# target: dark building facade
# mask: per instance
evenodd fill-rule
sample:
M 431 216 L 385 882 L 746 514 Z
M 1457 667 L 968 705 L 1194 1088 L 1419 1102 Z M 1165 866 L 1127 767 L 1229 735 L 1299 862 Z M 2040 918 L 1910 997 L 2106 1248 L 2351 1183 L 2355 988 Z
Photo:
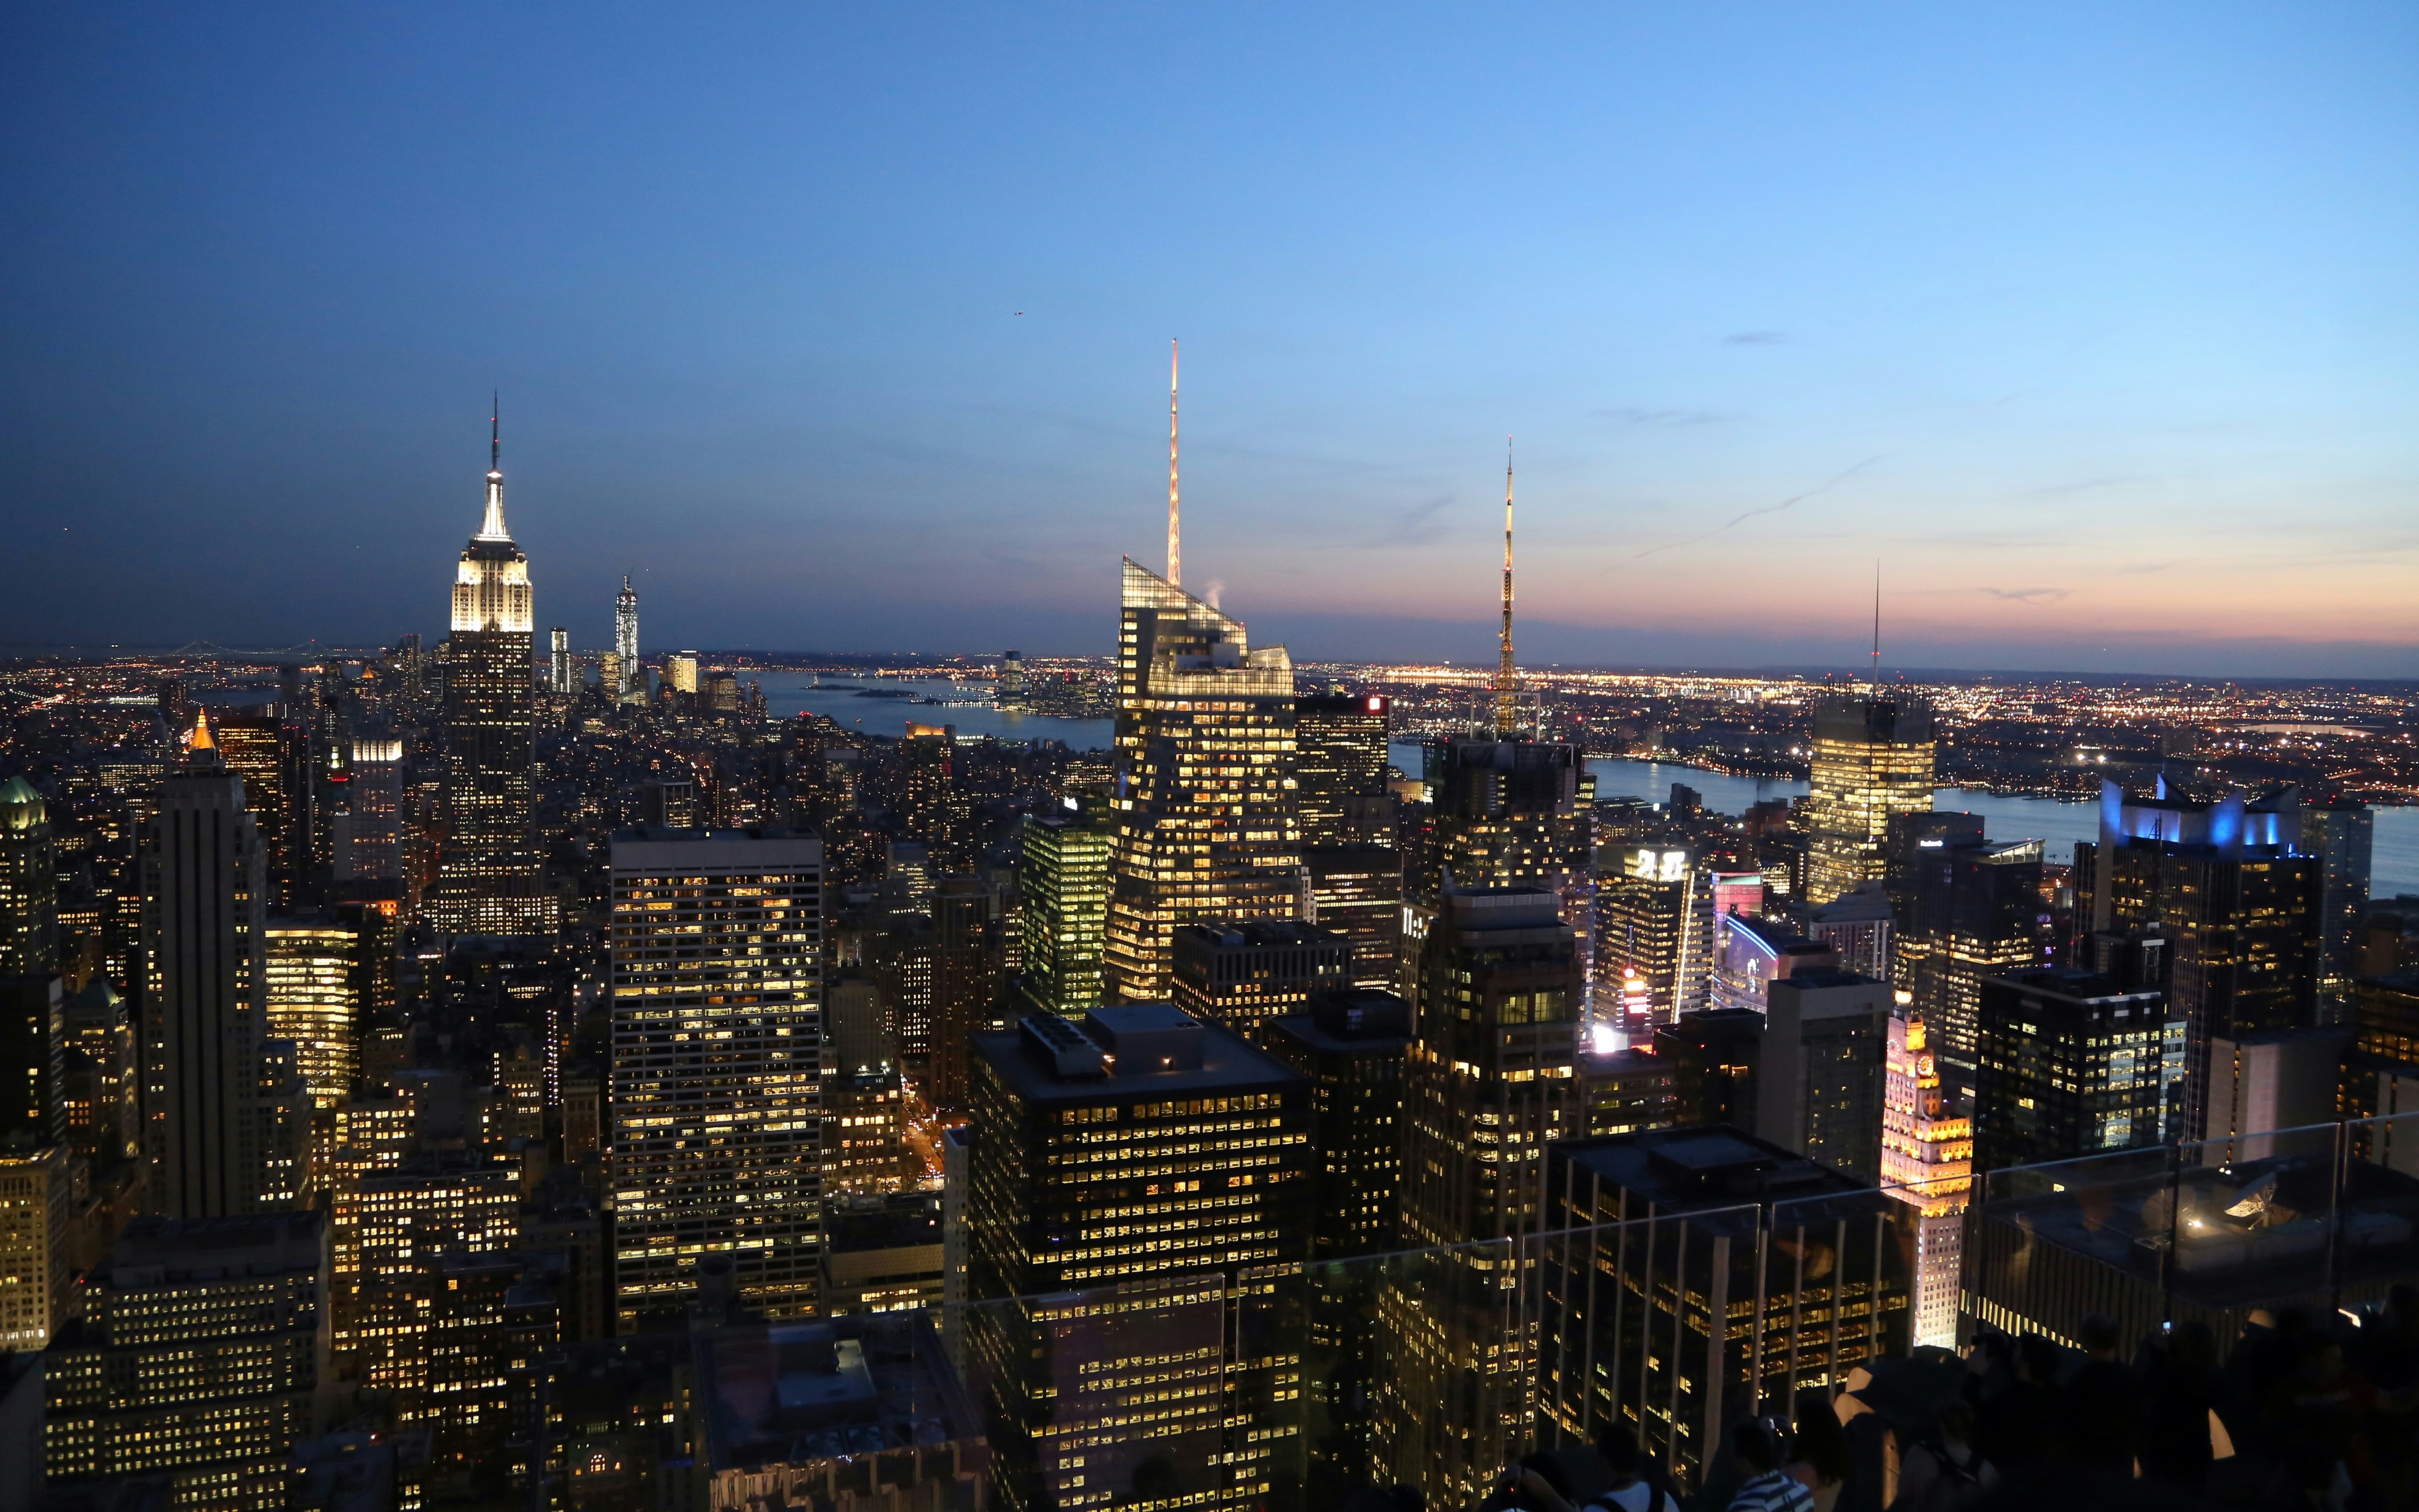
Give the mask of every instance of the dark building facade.
M 1351 944 L 1351 983 L 1361 989 L 1394 992 L 1401 986 L 1401 946 L 1403 927 L 1403 875 L 1401 851 L 1390 842 L 1328 846 L 1305 846 L 1302 855 L 1310 899 L 1306 920 L 1344 936 Z
M 1869 1184 L 1880 1178 L 1887 1031 L 1893 999 L 1889 984 L 1852 972 L 1803 972 L 1772 981 L 1760 1059 L 1756 1131 L 1766 1140 Z
M 1947 1079 L 1960 1086 L 1971 1086 L 1979 1026 L 1980 983 L 1983 979 L 2041 963 L 2046 925 L 2041 889 L 2043 847 L 2041 841 L 1991 842 L 1974 835 L 1919 838 L 1909 849 L 1904 870 L 1893 879 L 1898 896 L 1893 981 L 1912 995 L 1912 1009 L 1932 1029 L 1934 1053 Z M 1901 815 L 1899 821 L 1949 816 Z
M 2078 842 L 2074 866 L 2078 933 L 2157 932 L 2168 941 L 2166 993 L 2173 1013 L 2186 1025 L 2180 1137 L 2200 1138 L 2206 1125 L 2211 1039 L 2316 1026 L 2323 873 L 2319 858 L 2298 852 L 2301 809 L 2292 790 L 2253 801 L 2233 795 L 2214 802 L 2126 793 L 2103 783 L 2098 842 Z
M 1177 928 L 1173 939 L 1173 1001 L 1183 1011 L 1218 1023 L 1248 1040 L 1256 1038 L 1258 1026 L 1266 1019 L 1301 1011 L 1317 995 L 1341 989 L 1353 982 L 1352 943 L 1342 935 L 1292 918 L 1187 924 Z
M 1445 739 L 1425 746 L 1423 769 L 1430 805 L 1420 851 L 1407 873 L 1407 902 L 1421 929 L 1436 917 L 1447 887 L 1466 891 L 1519 887 L 1546 888 L 1556 895 L 1561 918 L 1573 930 L 1582 962 L 1593 962 L 1595 921 L 1592 823 L 1579 796 L 1584 768 L 1576 746 L 1526 740 Z M 1590 1001 L 1589 982 L 1581 980 L 1581 1009 Z
M 1722 1123 L 1744 1129 L 1753 1129 L 1757 1118 L 1764 1023 L 1764 1015 L 1749 1010 L 1717 1009 L 1681 1014 L 1677 1022 L 1655 1032 L 1654 1054 L 1672 1070 L 1675 1124 Z
M 1314 1153 L 1314 1257 L 1323 1260 L 1378 1253 L 1395 1247 L 1398 1241 L 1405 1059 L 1411 1037 L 1410 1006 L 1391 993 L 1353 991 L 1330 993 L 1315 999 L 1304 1011 L 1262 1020 L 1257 1036 L 1263 1049 L 1308 1078 L 1311 1086 L 1311 1143 Z
M 1297 700 L 1296 799 L 1305 846 L 1343 846 L 1392 841 L 1394 801 L 1388 788 L 1388 734 L 1391 700 L 1381 695 L 1305 695 Z
M 217 1218 L 253 1211 L 267 1163 L 260 1093 L 265 1028 L 267 860 L 239 778 L 222 766 L 206 736 L 198 734 L 188 765 L 165 779 L 158 811 L 143 837 L 142 1102 L 153 1210 L 177 1219 Z
M 1906 1352 L 1909 1301 L 1901 1205 L 1877 1190 L 1733 1128 L 1699 1126 L 1558 1143 L 1548 1157 L 1545 1237 L 1538 1242 L 1538 1412 L 1550 1435 L 1584 1444 L 1612 1425 L 1629 1426 L 1649 1455 L 1687 1483 L 1702 1475 L 1733 1422 L 1764 1412 L 1788 1412 L 1799 1389 L 1837 1388 L 1859 1364 Z
M 2171 1099 L 2181 1075 L 2185 1027 L 2156 991 L 2125 992 L 2111 979 L 2070 967 L 2043 967 L 2011 974 L 1983 982 L 1975 1100 L 1975 1165 L 1978 1171 L 2007 1168 L 2158 1143 L 2167 1135 Z
M 1495 1458 L 1523 1411 L 1514 1386 L 1530 1365 L 1518 1339 L 1503 1332 L 1492 1244 L 1534 1232 L 1546 1149 L 1577 1131 L 1584 1115 L 1579 1080 L 1583 969 L 1576 936 L 1560 916 L 1561 898 L 1546 887 L 1456 887 L 1445 892 L 1420 950 L 1414 1040 L 1408 1051 L 1404 1108 L 1402 1239 L 1407 1245 L 1456 1246 L 1439 1257 L 1437 1275 L 1391 1275 L 1377 1296 L 1380 1361 L 1372 1438 L 1379 1473 L 1436 1499 L 1464 1494 L 1495 1473 Z M 1454 1404 L 1440 1422 L 1438 1404 Z

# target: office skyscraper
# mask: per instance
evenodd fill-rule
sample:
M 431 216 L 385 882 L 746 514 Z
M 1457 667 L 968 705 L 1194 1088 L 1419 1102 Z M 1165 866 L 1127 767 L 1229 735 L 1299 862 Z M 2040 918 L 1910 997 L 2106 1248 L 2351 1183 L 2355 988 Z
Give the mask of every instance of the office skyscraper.
M 1028 1296 L 1150 1276 L 1295 1262 L 1309 1256 L 1311 1162 L 1306 1083 L 1299 1073 L 1239 1037 L 1164 1005 L 1111 1005 L 1073 1021 L 1037 1013 L 1010 1031 L 977 1034 L 971 1057 L 974 1165 L 968 1197 L 977 1296 Z M 1226 1194 L 1225 1202 L 1192 1194 Z
M 1917 841 L 1899 887 L 1905 908 L 1898 921 L 1894 981 L 1912 995 L 1913 1011 L 1926 1024 L 1938 1066 L 1955 1086 L 1971 1087 L 1978 1029 L 1980 983 L 1988 978 L 2040 963 L 2047 926 L 2041 892 L 2042 843 L 2036 840 L 1994 843 L 1975 836 Z
M 242 779 L 247 808 L 254 817 L 268 869 L 271 908 L 292 907 L 302 895 L 311 872 L 309 836 L 312 771 L 310 724 L 299 710 L 281 717 L 222 714 L 211 720 L 213 743 L 224 766 Z
M 1314 1185 L 1314 1258 L 1330 1261 L 1395 1248 L 1400 1227 L 1401 1135 L 1406 1057 L 1412 1031 L 1410 1007 L 1394 994 L 1355 990 L 1324 995 L 1302 1011 L 1262 1021 L 1259 1042 L 1271 1056 L 1310 1078 Z
M 0 1144 L 0 1352 L 41 1350 L 66 1315 L 73 1267 L 69 1245 L 72 1196 L 69 1149 L 57 1143 L 36 1144 L 16 1137 Z
M 1759 1108 L 1764 1016 L 1759 1010 L 1712 1009 L 1684 1012 L 1673 1024 L 1656 1028 L 1653 1043 L 1656 1057 L 1672 1067 L 1674 1124 L 1725 1123 L 1745 1131 L 1755 1129 Z
M 994 699 L 996 705 L 1004 711 L 1020 712 L 1025 707 L 1026 671 L 1020 651 L 1011 649 L 1005 652 L 997 669 Z
M 1405 1238 L 1417 1243 L 1449 1245 L 1526 1232 L 1533 1227 L 1545 1144 L 1574 1131 L 1580 971 L 1576 938 L 1559 916 L 1559 900 L 1543 887 L 1504 887 L 1451 892 L 1421 951 L 1415 1041 L 1410 1053 L 1406 1096 Z
M 1891 899 L 1881 883 L 1866 883 L 1829 903 L 1811 910 L 1804 930 L 1808 938 L 1830 949 L 1843 968 L 1884 980 L 1894 980 L 1895 940 L 1898 923 Z
M 989 1391 L 998 1486 L 1009 1507 L 1242 1509 L 1269 1498 L 1284 1427 L 1298 1414 L 1303 1340 L 1245 1286 L 1255 1267 L 1295 1266 L 1309 1257 L 1312 1212 L 1307 1085 L 1302 1075 L 1231 1034 L 1157 1003 L 1102 1007 L 1077 1022 L 1044 1013 L 1025 1017 L 1015 1032 L 976 1035 L 965 1214 L 967 1283 L 977 1306 L 966 1319 L 967 1350 Z M 1148 1436 L 1127 1430 L 1134 1412 L 1148 1412 Z
M 1130 560 L 1124 563 L 1116 754 L 1117 841 L 1105 943 L 1111 995 L 1128 1001 L 1163 1001 L 1168 996 L 1172 931 L 1188 921 L 1294 916 L 1299 910 L 1300 834 L 1289 785 L 1295 736 L 1292 664 L 1284 647 L 1249 648 L 1246 627 Z
M 1772 980 L 1759 1069 L 1757 1133 L 1767 1140 L 1869 1184 L 1879 1179 L 1885 1115 L 1886 1057 L 1893 994 L 1887 983 L 1850 972 L 1815 970 Z
M 2317 857 L 2319 863 L 2318 977 L 2319 1018 L 2323 1023 L 2347 1026 L 2351 1020 L 2351 988 L 2360 974 L 2357 962 L 2359 936 L 2370 898 L 2374 818 L 2370 809 L 2337 797 L 2303 807 L 2297 850 Z
M 941 870 L 962 870 L 970 859 L 963 847 L 965 825 L 958 810 L 962 800 L 956 779 L 956 745 L 954 725 L 925 725 L 910 720 L 898 752 L 903 767 L 901 801 L 908 839 L 923 845 Z
M 2155 991 L 2126 991 L 2105 977 L 2069 966 L 2022 970 L 1983 982 L 1975 1097 L 1974 1165 L 1979 1172 L 2075 1158 L 2092 1153 L 2154 1144 L 2168 1136 L 2169 1102 L 2182 1071 L 2186 1026 Z
M 2318 964 L 2320 955 L 2325 860 L 2303 852 L 2299 843 L 2302 810 L 2292 789 L 2249 802 L 2238 795 L 2209 802 L 2167 795 L 2163 779 L 2151 795 L 2125 794 L 2115 783 L 2103 783 L 2098 841 L 2076 846 L 2077 931 L 2093 937 L 2155 933 L 2167 940 L 2166 993 L 2171 1015 L 2185 1024 L 2181 1123 L 2167 1137 L 2203 1138 L 2209 1092 L 2208 1051 L 2211 1039 L 2314 1026 L 2318 1017 Z
M 1091 806 L 1034 812 L 1024 819 L 1018 885 L 1023 968 L 1020 983 L 1024 1000 L 1034 1009 L 1072 1017 L 1104 1001 L 1102 961 L 1115 831 L 1094 799 Z
M 696 1291 L 701 1257 L 729 1256 L 742 1299 L 773 1317 L 809 1316 L 817 1304 L 822 1127 L 822 841 L 782 833 L 716 833 L 683 839 L 616 838 L 612 855 L 612 1180 L 616 1196 L 615 1308 L 626 1332 L 650 1316 L 685 1308 Z
M 348 809 L 333 822 L 333 878 L 338 884 L 402 879 L 403 747 L 395 738 L 356 738 L 352 741 Z
M 1302 854 L 1309 903 L 1304 920 L 1344 936 L 1350 944 L 1353 984 L 1370 991 L 1398 992 L 1402 984 L 1403 876 L 1401 853 L 1392 842 L 1304 847 Z
M 265 1027 L 266 860 L 253 816 L 244 805 L 241 779 L 221 764 L 206 728 L 198 720 L 188 764 L 163 781 L 159 808 L 142 841 L 143 920 L 144 1115 L 153 1208 L 169 1218 L 225 1218 L 254 1211 L 265 1165 L 259 1090 Z
M 2361 980 L 2354 988 L 2351 1039 L 2341 1072 L 2339 1105 L 2343 1117 L 2354 1119 L 2396 1119 L 2397 1122 L 2367 1125 L 2365 1134 L 2356 1136 L 2360 1154 L 2370 1162 L 2408 1171 L 2419 1168 L 2419 1130 L 2403 1127 L 2414 1121 L 2398 1116 L 2419 1113 L 2419 972 L 2400 971 Z
M 1308 695 L 1297 700 L 1297 801 L 1305 846 L 1338 846 L 1393 841 L 1392 796 L 1388 788 L 1388 736 L 1390 700 L 1380 695 Z
M 526 556 L 514 542 L 505 524 L 499 442 L 492 442 L 483 525 L 462 551 L 453 593 L 445 702 L 446 813 L 450 825 L 427 911 L 440 928 L 455 933 L 504 934 L 539 932 L 550 921 L 546 900 L 537 892 L 538 860 L 532 835 L 534 703 L 532 590 Z
M 1003 959 L 1002 920 L 997 894 L 980 878 L 952 873 L 940 879 L 930 901 L 932 919 L 932 995 L 935 1041 L 924 1093 L 936 1106 L 956 1111 L 965 1106 L 968 1045 L 975 1031 L 992 1029 L 998 1008 Z
M 366 976 L 361 926 L 330 913 L 271 918 L 265 925 L 265 1006 L 269 1034 L 295 1043 L 299 1070 L 314 1105 L 330 1109 L 349 1096 L 359 1065 L 358 1033 L 362 1012 L 362 991 Z
M 1598 876 L 1596 899 L 1596 993 L 1602 1018 L 1618 1012 L 1620 1028 L 1633 1042 L 1643 1041 L 1656 1028 L 1675 1023 L 1679 1014 L 1704 1007 L 1708 1001 L 1713 918 L 1705 875 L 1686 849 L 1643 847 L 1623 852 L 1618 868 Z
M 1547 1234 L 1537 1244 L 1537 1415 L 1564 1442 L 1590 1443 L 1608 1426 L 1628 1426 L 1648 1454 L 1687 1485 L 1713 1463 L 1730 1425 L 1759 1412 L 1786 1412 L 1800 1390 L 1834 1390 L 1863 1363 L 1904 1354 L 1907 1345 L 1906 1279 L 1894 1202 L 1874 1189 L 1733 1128 L 1682 1128 L 1562 1141 L 1551 1149 L 1545 1180 Z
M 1348 987 L 1353 981 L 1351 942 L 1331 932 L 1294 919 L 1264 919 L 1227 924 L 1194 923 L 1178 927 L 1174 939 L 1174 1005 L 1197 1018 L 1221 1025 L 1250 1041 L 1258 1042 L 1257 1028 L 1265 1019 L 1302 1011 L 1316 995 Z
M 567 628 L 559 625 L 551 628 L 549 635 L 549 692 L 558 697 L 569 697 L 578 691 L 576 664 L 571 654 Z
M 1559 896 L 1540 887 L 1448 890 L 1420 949 L 1414 1041 L 1407 1053 L 1402 1163 L 1403 1242 L 1448 1247 L 1530 1235 L 1537 1225 L 1547 1145 L 1578 1132 L 1584 1111 L 1578 1078 L 1583 972 L 1576 936 L 1561 917 Z M 1503 1337 L 1490 1260 L 1478 1252 L 1458 1250 L 1446 1258 L 1443 1277 L 1402 1277 L 1379 1288 L 1377 1304 L 1381 1360 L 1373 1438 L 1381 1473 L 1420 1489 L 1434 1504 L 1464 1497 L 1494 1473 L 1495 1443 L 1524 1409 L 1517 1386 L 1532 1364 L 1518 1339 Z M 1487 1403 L 1468 1433 L 1432 1421 L 1439 1402 Z
M 63 1003 L 66 1140 L 88 1163 L 99 1178 L 141 1153 L 140 1081 L 137 1070 L 136 1031 L 125 1002 L 103 976 L 96 974 L 81 992 L 67 996 Z
M 1582 764 L 1578 748 L 1569 745 L 1508 738 L 1450 738 L 1429 742 L 1424 751 L 1424 773 L 1432 810 L 1423 850 L 1408 869 L 1405 954 L 1416 960 L 1420 937 L 1435 917 L 1447 886 L 1463 890 L 1537 887 L 1556 893 L 1561 920 L 1573 931 L 1582 963 L 1593 963 L 1595 915 L 1592 815 L 1581 798 Z M 1583 972 L 1579 1017 L 1587 1023 L 1594 985 Z
M 693 698 L 699 692 L 699 654 L 693 650 L 679 652 L 666 658 L 664 667 L 666 682 L 672 692 Z
M 1954 1113 L 1948 1103 L 1924 1022 L 1903 1011 L 1894 1011 L 1889 1021 L 1881 1155 L 1881 1182 L 1891 1196 L 1912 1208 L 1916 1246 L 1912 1294 L 1914 1314 L 1911 1343 L 1951 1348 L 1955 1345 L 1963 1221 L 1972 1186 L 1973 1120 Z
M 1934 805 L 1934 737 L 1933 712 L 1918 697 L 1902 691 L 1884 697 L 1877 690 L 1868 695 L 1841 692 L 1819 695 L 1814 703 L 1809 820 L 1808 902 L 1820 906 L 1850 891 L 1859 882 L 1885 879 L 1884 842 L 1891 814 L 1928 810 Z
M 56 851 L 45 800 L 22 776 L 0 784 L 0 976 L 43 976 L 58 969 Z
M 619 673 L 619 681 L 612 694 L 613 701 L 620 703 L 643 703 L 645 697 L 645 674 L 639 660 L 638 597 L 626 574 L 616 600 L 615 622 L 615 664 Z
M 289 1505 L 289 1451 L 313 1433 L 331 1375 L 325 1319 L 330 1288 L 325 1222 L 314 1212 L 203 1220 L 137 1219 L 89 1281 L 86 1315 L 54 1338 L 43 1360 L 43 1471 L 54 1489 L 145 1474 L 167 1478 L 172 1504 L 247 1512 L 275 1512 Z

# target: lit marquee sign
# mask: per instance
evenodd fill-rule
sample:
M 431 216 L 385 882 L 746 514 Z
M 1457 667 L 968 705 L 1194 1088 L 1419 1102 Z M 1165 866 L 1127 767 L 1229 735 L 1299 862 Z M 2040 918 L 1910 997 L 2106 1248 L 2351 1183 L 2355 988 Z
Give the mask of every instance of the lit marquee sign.
M 1670 882 L 1685 880 L 1688 873 L 1688 858 L 1687 851 L 1677 850 L 1658 851 L 1641 848 L 1631 855 L 1628 871 L 1631 875 L 1646 879 Z

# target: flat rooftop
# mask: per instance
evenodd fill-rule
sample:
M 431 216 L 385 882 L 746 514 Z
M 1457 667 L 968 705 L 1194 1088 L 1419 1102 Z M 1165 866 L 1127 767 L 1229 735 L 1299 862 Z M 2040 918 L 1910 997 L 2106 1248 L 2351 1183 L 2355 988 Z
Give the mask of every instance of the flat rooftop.
M 1564 1190 L 1564 1172 L 1574 1168 L 1628 1192 L 1665 1211 L 1712 1211 L 1747 1205 L 1811 1202 L 1832 1197 L 1889 1201 L 1873 1186 L 1727 1124 L 1702 1125 L 1561 1140 L 1548 1146 L 1550 1189 Z
M 1262 1090 L 1304 1083 L 1301 1074 L 1222 1026 L 1197 1020 L 1166 1004 L 1135 1004 L 1092 1011 L 1091 1016 L 1110 1022 L 1120 1040 L 1149 1041 L 1162 1038 L 1181 1039 L 1198 1049 L 1197 1065 L 1189 1053 L 1175 1066 L 1161 1070 L 1154 1057 L 1127 1056 L 1105 1073 L 1064 1074 L 1031 1049 L 1023 1030 L 971 1035 L 973 1052 L 994 1066 L 1021 1099 L 1033 1103 L 1086 1103 L 1219 1090 Z

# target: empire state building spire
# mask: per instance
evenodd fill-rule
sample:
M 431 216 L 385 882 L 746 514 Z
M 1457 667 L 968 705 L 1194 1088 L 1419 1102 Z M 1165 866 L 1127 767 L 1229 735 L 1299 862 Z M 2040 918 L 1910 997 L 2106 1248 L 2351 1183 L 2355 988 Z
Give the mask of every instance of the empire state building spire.
M 490 468 L 485 476 L 485 511 L 481 527 L 467 545 L 459 560 L 453 595 L 452 629 L 455 631 L 501 631 L 526 634 L 532 632 L 533 620 L 527 557 L 512 540 L 503 514 L 500 422 L 492 413 Z
M 1511 438 L 1507 437 L 1506 490 L 1504 504 L 1504 546 L 1499 671 L 1496 684 L 1495 715 L 1496 735 L 1499 740 L 1511 740 L 1515 733 L 1517 684 L 1513 635 L 1513 471 Z
M 502 508 L 502 475 L 501 471 L 500 403 L 491 408 L 491 466 L 486 477 L 485 511 L 482 526 L 474 540 L 509 542 L 511 537 L 504 522 Z

